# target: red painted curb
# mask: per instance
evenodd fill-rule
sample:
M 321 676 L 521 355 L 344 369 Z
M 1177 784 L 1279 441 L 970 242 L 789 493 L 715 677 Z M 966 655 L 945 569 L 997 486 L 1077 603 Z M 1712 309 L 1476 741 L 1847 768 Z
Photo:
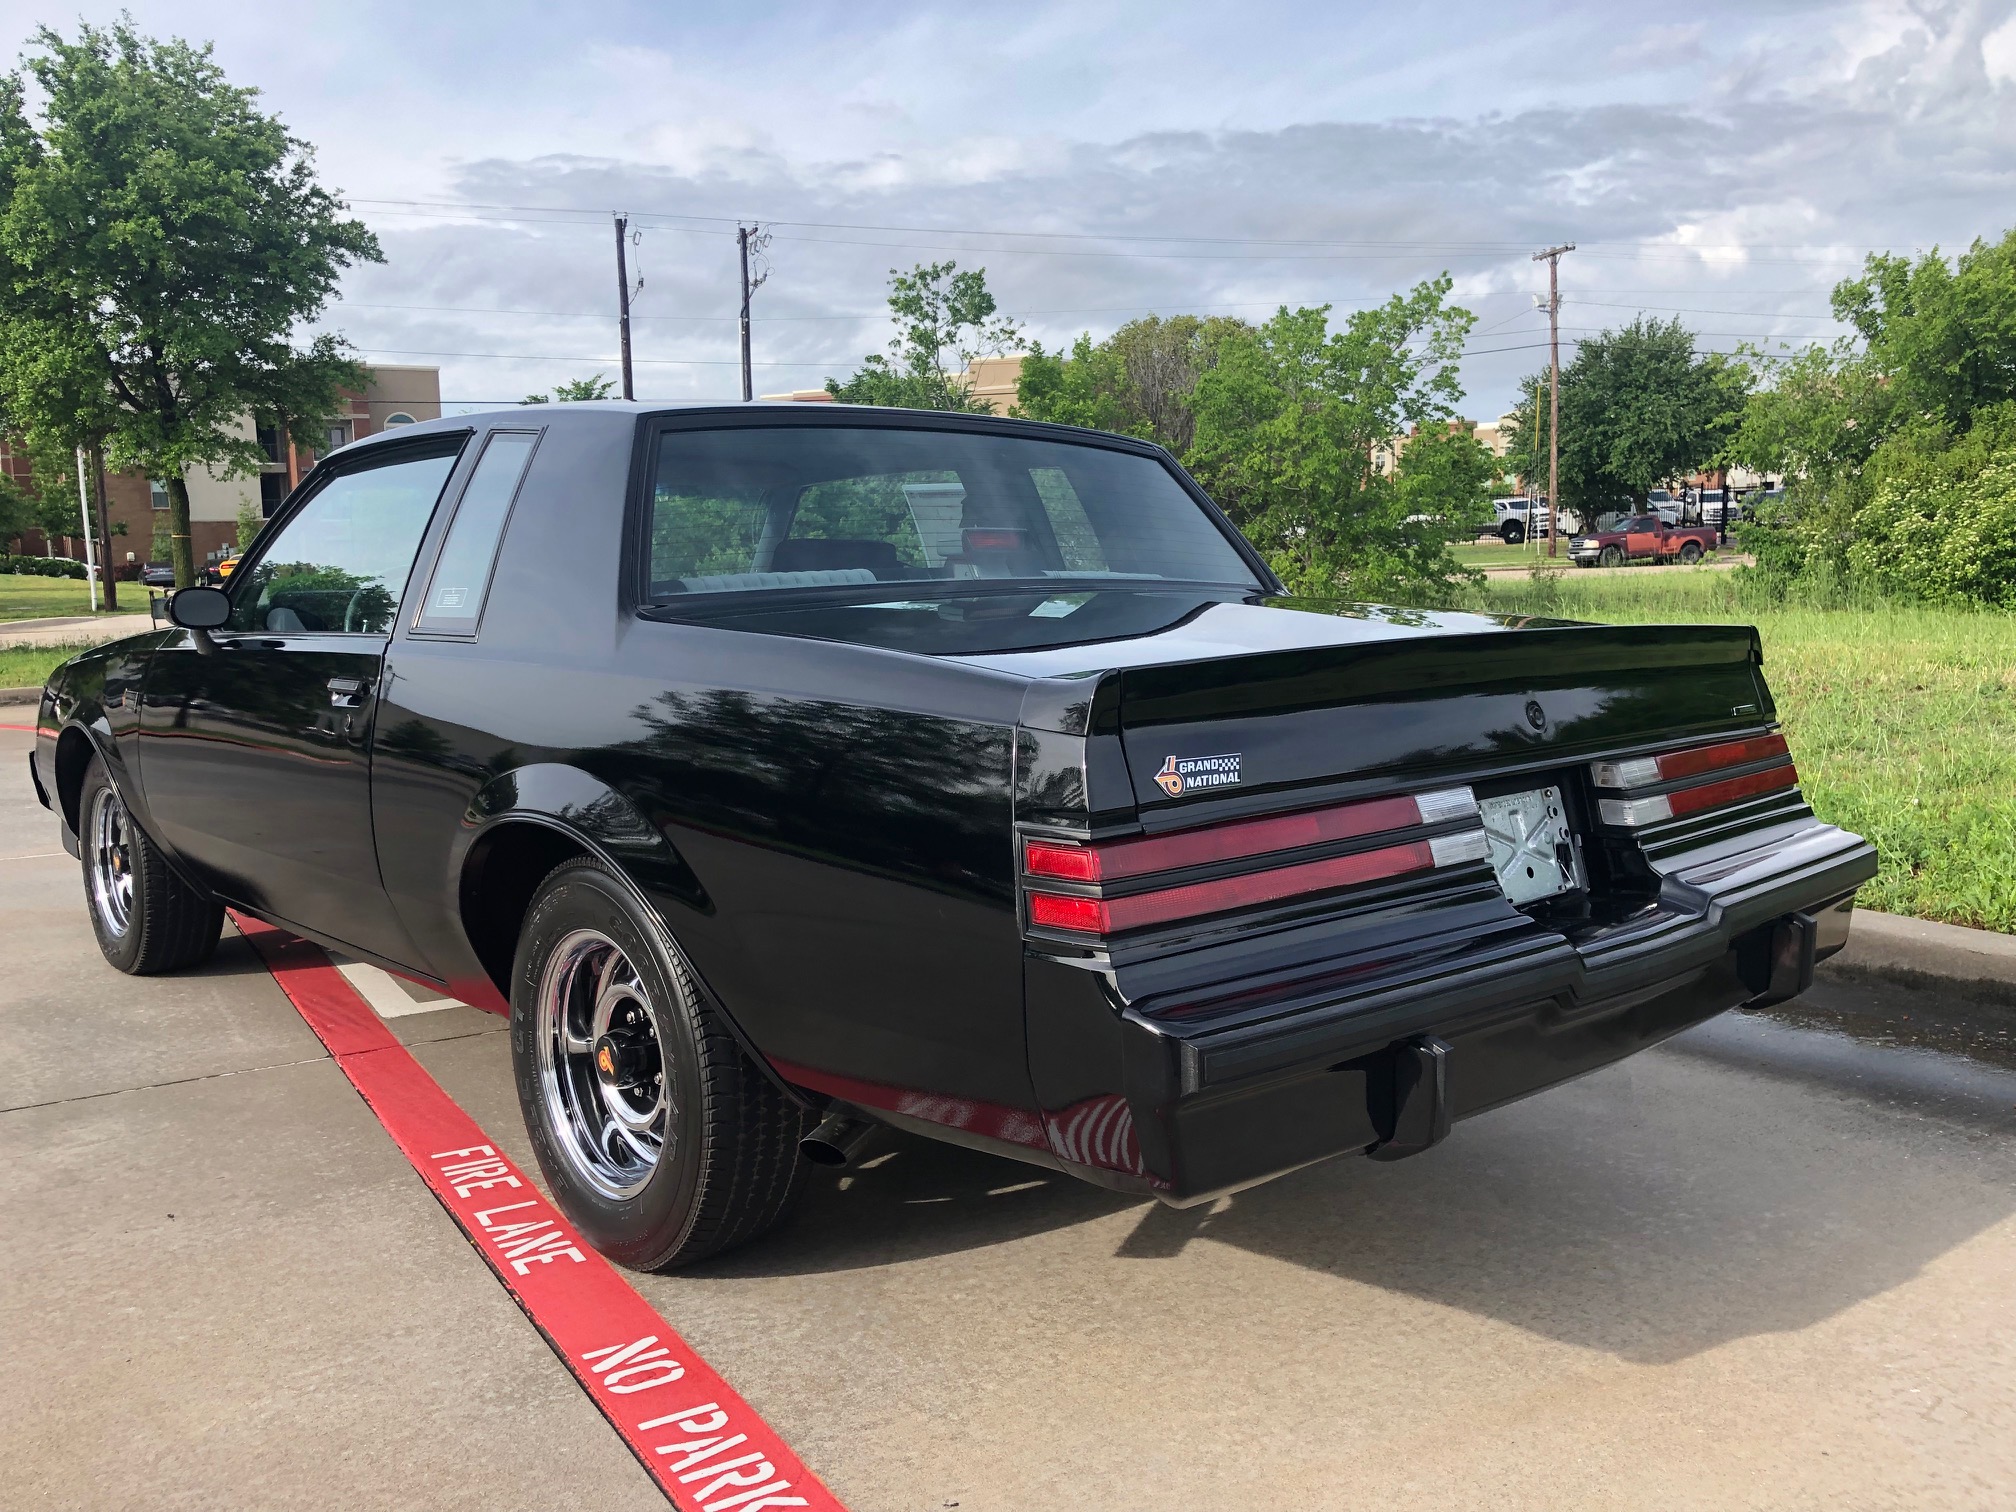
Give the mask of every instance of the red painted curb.
M 346 981 L 319 947 L 235 912 L 236 925 L 265 961 L 277 982 L 426 1184 L 673 1504 L 684 1512 L 763 1512 L 774 1507 L 845 1511 L 776 1433 L 584 1239 L 433 1079 Z

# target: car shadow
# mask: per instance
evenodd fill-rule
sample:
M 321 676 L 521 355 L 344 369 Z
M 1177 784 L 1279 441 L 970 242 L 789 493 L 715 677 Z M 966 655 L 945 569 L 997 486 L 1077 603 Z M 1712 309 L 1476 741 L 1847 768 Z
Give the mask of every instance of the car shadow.
M 2016 1133 L 2016 1078 L 1992 1069 L 1959 1105 L 1931 1109 L 1888 1087 L 1880 1064 L 1895 1048 L 1860 1047 L 1878 1066 L 1850 1081 L 1805 1066 L 1808 1030 L 1737 1022 L 1460 1125 L 1447 1143 L 1403 1163 L 1333 1160 L 1203 1207 L 1180 1210 L 1103 1191 L 1064 1176 L 960 1148 L 888 1133 L 865 1169 L 821 1174 L 795 1222 L 772 1239 L 705 1268 L 719 1276 L 797 1275 L 895 1264 L 1022 1239 L 1132 1210 L 1136 1217 L 1110 1256 L 1115 1265 L 1174 1259 L 1204 1240 L 1511 1324 L 1534 1333 L 1643 1364 L 1677 1360 L 1741 1337 L 1801 1329 L 1907 1281 L 1940 1256 L 2016 1212 L 2016 1184 L 1983 1168 L 1981 1153 L 2016 1172 L 2016 1143 L 1983 1135 L 1987 1123 Z

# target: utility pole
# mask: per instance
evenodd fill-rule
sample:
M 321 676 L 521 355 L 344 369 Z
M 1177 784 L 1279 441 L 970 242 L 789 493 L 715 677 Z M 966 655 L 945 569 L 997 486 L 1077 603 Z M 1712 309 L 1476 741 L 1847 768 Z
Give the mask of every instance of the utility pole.
M 1533 261 L 1548 261 L 1550 286 L 1548 304 L 1550 323 L 1550 394 L 1548 522 L 1548 556 L 1558 556 L 1560 517 L 1558 505 L 1559 354 L 1558 321 L 1560 302 L 1558 283 L 1558 261 L 1560 256 L 1575 249 L 1575 244 L 1569 243 L 1551 247 L 1533 255 Z
M 616 249 L 616 262 L 619 286 L 619 325 L 622 397 L 626 400 L 635 400 L 634 390 L 630 318 L 630 291 L 626 261 L 626 246 L 628 231 L 627 217 L 619 215 L 614 218 Z
M 761 253 L 771 238 L 758 224 L 745 226 L 738 223 L 737 238 L 740 261 L 741 295 L 739 325 L 742 400 L 746 402 L 753 400 L 753 385 L 751 343 L 751 295 L 768 279 L 767 267 L 751 279 L 751 252 Z

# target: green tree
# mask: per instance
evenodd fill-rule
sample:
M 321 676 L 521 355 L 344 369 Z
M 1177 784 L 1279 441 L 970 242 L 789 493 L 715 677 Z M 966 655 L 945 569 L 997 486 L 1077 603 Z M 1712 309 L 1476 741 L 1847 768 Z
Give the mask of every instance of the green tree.
M 1639 319 L 1584 341 L 1560 377 L 1561 426 L 1559 484 L 1561 506 L 1587 519 L 1603 512 L 1642 505 L 1649 490 L 1717 460 L 1743 417 L 1750 370 L 1720 354 L 1696 354 L 1693 334 L 1677 321 Z M 1508 436 L 1511 455 L 1537 458 L 1533 484 L 1545 489 L 1550 403 L 1545 373 L 1527 379 Z
M 1224 341 L 1252 329 L 1243 320 L 1180 315 L 1169 317 L 1151 316 L 1128 323 L 1096 345 L 1088 334 L 1080 336 L 1068 352 L 1048 352 L 1034 342 L 1019 374 L 1017 412 L 1030 418 L 1129 434 L 1158 442 L 1180 456 L 1189 450 L 1196 433 L 1195 413 L 1191 400 L 1200 374 L 1215 366 Z
M 239 433 L 245 413 L 285 416 L 307 445 L 343 387 L 361 387 L 362 372 L 338 338 L 325 334 L 297 346 L 295 329 L 322 312 L 344 267 L 382 258 L 375 239 L 314 176 L 312 149 L 257 107 L 257 90 L 231 85 L 207 48 L 145 38 L 124 18 L 107 29 L 82 25 L 74 42 L 44 28 L 24 65 L 41 95 L 40 121 L 31 120 L 19 73 L 0 83 L 0 387 L 0 404 L 23 429 L 60 431 L 71 405 L 104 430 L 107 461 L 166 481 L 176 582 L 194 581 L 186 471 L 200 465 L 229 476 L 255 470 L 262 459 L 256 441 Z
M 556 385 L 550 397 L 544 394 L 530 394 L 521 402 L 525 405 L 603 400 L 611 397 L 615 389 L 615 381 L 599 373 L 592 377 L 566 381 Z
M 984 269 L 959 271 L 955 262 L 917 265 L 909 274 L 890 269 L 889 308 L 898 333 L 889 343 L 889 354 L 870 354 L 849 380 L 827 379 L 826 388 L 839 402 L 988 414 L 989 405 L 974 397 L 958 376 L 975 358 L 1020 347 L 1020 329 L 1016 322 L 998 315 L 996 303 L 986 286 Z
M 1442 596 L 1462 573 L 1447 549 L 1477 518 L 1492 469 L 1489 453 L 1466 431 L 1449 429 L 1462 395 L 1455 364 L 1474 316 L 1446 303 L 1451 281 L 1444 275 L 1374 308 L 1351 313 L 1338 331 L 1330 330 L 1328 307 L 1280 311 L 1262 326 L 1226 337 L 1194 390 L 1195 438 L 1185 461 L 1295 592 L 1328 596 L 1432 598 Z M 1399 438 L 1421 432 L 1404 448 Z

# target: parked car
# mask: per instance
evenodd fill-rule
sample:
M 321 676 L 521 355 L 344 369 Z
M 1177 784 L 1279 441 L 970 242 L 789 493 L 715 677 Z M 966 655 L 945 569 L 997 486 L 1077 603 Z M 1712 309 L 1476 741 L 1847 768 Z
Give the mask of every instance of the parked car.
M 1533 534 L 1544 540 L 1551 531 L 1551 516 L 1544 499 L 1536 500 L 1523 497 L 1509 497 L 1493 499 L 1494 523 L 1493 531 L 1506 545 L 1520 545 Z
M 173 564 L 147 563 L 142 567 L 141 578 L 143 585 L 148 587 L 173 588 L 175 583 Z
M 1644 510 L 1657 516 L 1668 525 L 1680 525 L 1683 516 L 1684 504 L 1682 500 L 1674 497 L 1668 489 L 1652 489 L 1647 492 Z
M 1619 566 L 1630 560 L 1676 561 L 1691 565 L 1717 546 L 1716 531 L 1706 526 L 1674 527 L 1653 514 L 1628 517 L 1610 530 L 1577 536 L 1570 541 L 1569 555 L 1578 567 Z
M 638 1268 L 689 1262 L 763 1233 L 805 1185 L 808 1160 L 847 1162 L 880 1123 L 1184 1206 L 1347 1152 L 1393 1160 L 1431 1147 L 1460 1120 L 1626 1056 L 1732 1006 L 1789 998 L 1846 939 L 1855 891 L 1877 864 L 1864 840 L 1817 820 L 1802 794 L 1747 627 L 1588 625 L 1294 599 L 1168 454 L 1147 442 L 1007 419 L 839 406 L 657 408 L 606 401 L 444 418 L 362 440 L 316 466 L 229 581 L 172 596 L 174 626 L 80 653 L 43 690 L 31 771 L 81 865 L 88 915 L 107 960 L 132 974 L 192 967 L 213 952 L 226 905 L 509 1018 L 516 1085 L 539 1165 L 568 1216 L 610 1257 Z

